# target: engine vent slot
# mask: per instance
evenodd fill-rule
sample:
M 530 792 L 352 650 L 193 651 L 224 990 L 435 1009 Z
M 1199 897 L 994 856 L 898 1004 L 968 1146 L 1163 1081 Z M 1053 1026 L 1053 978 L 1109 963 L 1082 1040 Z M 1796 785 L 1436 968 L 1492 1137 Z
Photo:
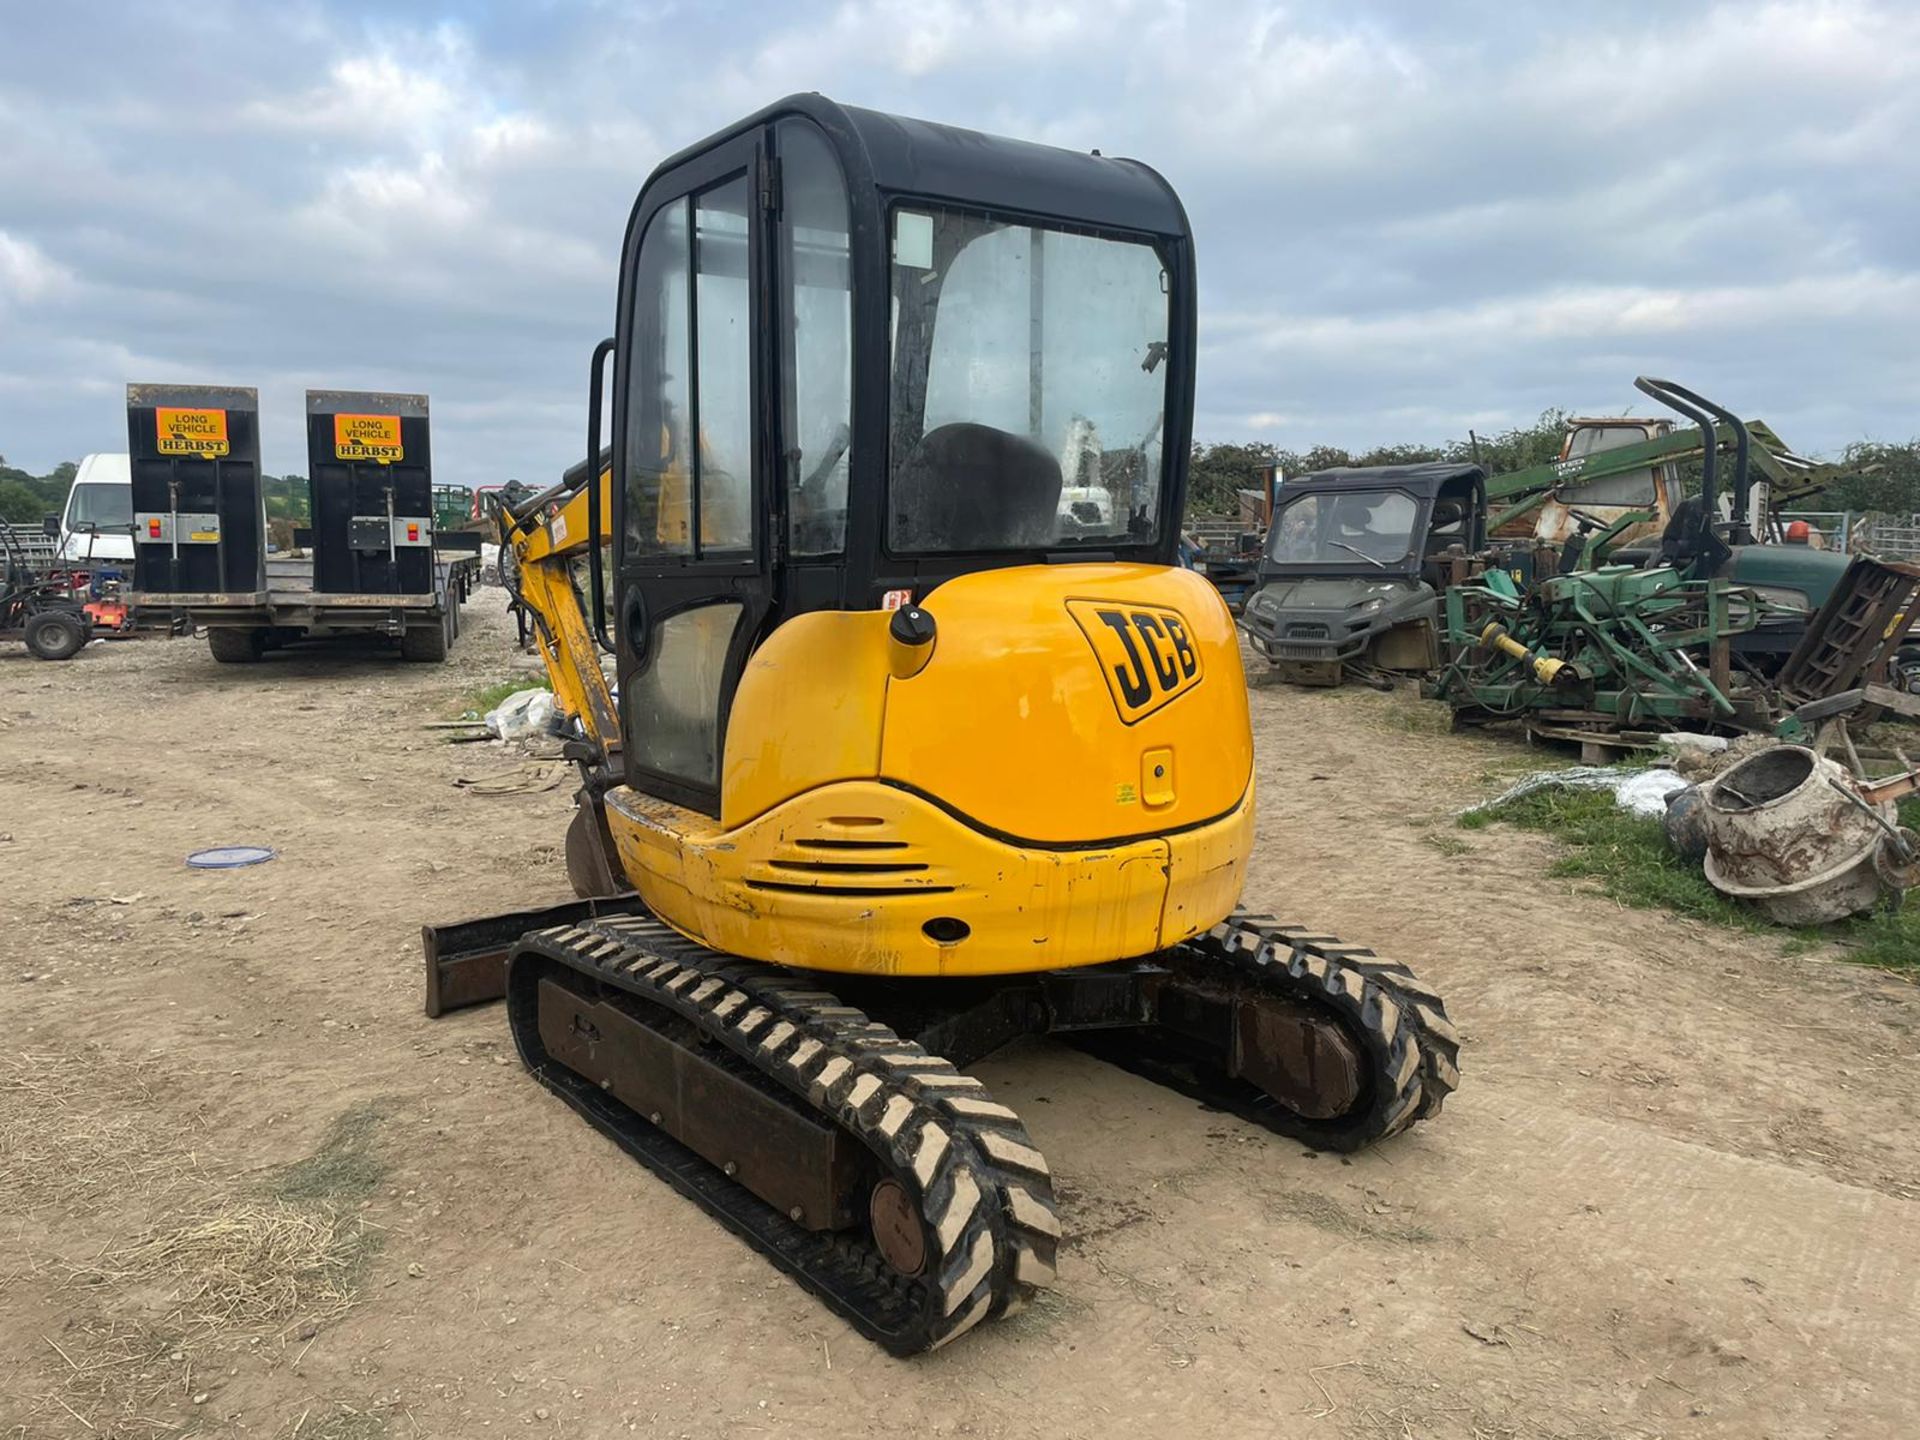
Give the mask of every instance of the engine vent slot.
M 846 897 L 901 897 L 952 894 L 957 887 L 944 885 L 900 885 L 840 884 L 827 881 L 812 884 L 769 879 L 749 878 L 746 883 L 748 888 L 759 891 L 803 895 Z
M 777 859 L 770 863 L 777 869 L 817 874 L 906 874 L 926 871 L 929 867 L 926 863 L 910 861 L 852 861 L 797 859 Z

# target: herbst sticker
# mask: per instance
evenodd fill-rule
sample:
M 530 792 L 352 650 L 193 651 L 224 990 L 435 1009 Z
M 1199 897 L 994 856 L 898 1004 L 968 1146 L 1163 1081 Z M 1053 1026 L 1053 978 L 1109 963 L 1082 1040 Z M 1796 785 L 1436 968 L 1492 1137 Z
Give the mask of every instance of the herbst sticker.
M 230 454 L 227 413 L 224 409 L 204 409 L 177 407 L 155 407 L 156 449 L 162 455 L 217 458 Z
M 334 418 L 335 454 L 338 460 L 383 463 L 393 463 L 404 459 L 399 415 L 370 415 L 336 414 Z

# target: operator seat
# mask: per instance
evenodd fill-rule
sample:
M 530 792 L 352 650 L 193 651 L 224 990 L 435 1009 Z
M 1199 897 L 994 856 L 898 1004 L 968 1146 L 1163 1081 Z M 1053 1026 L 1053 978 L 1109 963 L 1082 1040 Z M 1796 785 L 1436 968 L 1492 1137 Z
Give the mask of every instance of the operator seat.
M 1698 548 L 1695 542 L 1701 522 L 1703 503 L 1699 496 L 1689 496 L 1676 505 L 1662 534 L 1657 551 L 1650 558 L 1650 566 L 1679 567 L 1692 560 Z
M 1047 546 L 1054 541 L 1059 529 L 1058 509 L 1063 480 L 1059 462 L 1046 448 L 1023 436 L 979 423 L 957 422 L 938 427 L 918 440 L 896 475 L 892 495 L 896 540 L 907 548 L 964 551 Z

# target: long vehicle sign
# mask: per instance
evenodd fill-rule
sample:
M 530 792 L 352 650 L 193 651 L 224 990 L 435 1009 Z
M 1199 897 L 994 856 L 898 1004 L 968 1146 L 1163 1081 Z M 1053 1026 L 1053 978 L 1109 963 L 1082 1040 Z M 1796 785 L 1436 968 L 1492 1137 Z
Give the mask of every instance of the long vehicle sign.
M 223 409 L 202 409 L 160 406 L 155 408 L 156 448 L 160 455 L 218 458 L 230 455 L 227 411 Z
M 390 464 L 404 460 L 399 415 L 336 414 L 334 418 L 335 454 L 338 460 Z

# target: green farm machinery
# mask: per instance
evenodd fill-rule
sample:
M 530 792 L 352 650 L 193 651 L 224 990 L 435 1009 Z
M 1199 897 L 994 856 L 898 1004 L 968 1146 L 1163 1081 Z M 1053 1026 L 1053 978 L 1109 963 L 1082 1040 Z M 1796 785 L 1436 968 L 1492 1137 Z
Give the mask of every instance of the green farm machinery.
M 1488 477 L 1475 466 L 1456 464 L 1337 470 L 1288 479 L 1279 489 L 1250 598 L 1238 618 L 1251 643 L 1285 681 L 1333 686 L 1351 678 L 1388 687 L 1396 676 L 1433 670 L 1448 588 L 1482 575 L 1492 597 L 1478 597 L 1478 609 L 1494 607 L 1505 574 L 1514 596 L 1550 578 L 1623 563 L 1641 570 L 1671 565 L 1687 542 L 1728 547 L 1714 575 L 1749 586 L 1762 603 L 1752 623 L 1741 605 L 1730 640 L 1735 651 L 1783 656 L 1810 614 L 1826 600 L 1847 566 L 1844 557 L 1793 541 L 1779 515 L 1784 506 L 1802 504 L 1846 471 L 1796 454 L 1763 422 L 1744 420 L 1667 382 L 1641 380 L 1641 391 L 1701 423 L 1680 429 L 1668 418 L 1615 416 L 1569 420 L 1557 460 Z M 1690 466 L 1732 473 L 1723 510 L 1718 492 L 1704 505 L 1687 495 Z M 1471 500 L 1473 515 L 1462 516 L 1460 499 Z
M 1723 408 L 1672 382 L 1641 377 L 1635 386 L 1697 424 L 1690 448 L 1701 464 L 1701 492 L 1675 504 L 1657 544 L 1635 564 L 1615 563 L 1539 576 L 1525 589 L 1498 567 L 1446 591 L 1444 664 L 1427 690 L 1452 705 L 1457 725 L 1520 719 L 1531 734 L 1579 742 L 1595 752 L 1647 744 L 1661 732 L 1679 728 L 1737 732 L 1769 730 L 1791 709 L 1872 680 L 1898 679 L 1920 657 L 1904 651 L 1904 632 L 1920 598 L 1920 569 L 1788 544 L 1762 543 L 1749 516 L 1771 523 L 1773 505 L 1755 500 L 1755 485 L 1781 483 L 1754 461 L 1767 447 L 1754 445 L 1750 426 Z M 1728 510 L 1719 506 L 1721 461 L 1732 458 Z
M 1802 505 L 1849 471 L 1796 454 L 1761 420 L 1740 420 L 1718 405 L 1709 407 L 1721 423 L 1705 430 L 1677 428 L 1665 418 L 1601 417 L 1570 420 L 1559 458 L 1489 478 L 1487 534 L 1496 539 L 1525 539 L 1560 550 L 1560 570 L 1607 561 L 1617 549 L 1644 560 L 1646 542 L 1656 540 L 1686 498 L 1685 465 L 1704 464 L 1708 450 L 1736 467 L 1730 519 L 1744 524 L 1750 537 L 1763 544 L 1785 541 L 1780 511 Z M 1672 403 L 1662 388 L 1661 404 Z

